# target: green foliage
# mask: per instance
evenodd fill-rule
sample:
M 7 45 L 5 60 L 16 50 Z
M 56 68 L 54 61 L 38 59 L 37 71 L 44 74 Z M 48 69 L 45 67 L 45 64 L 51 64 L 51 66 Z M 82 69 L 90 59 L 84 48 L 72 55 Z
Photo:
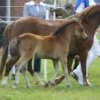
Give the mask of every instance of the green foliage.
M 6 88 L 0 86 L 0 100 L 100 100 L 100 62 L 100 58 L 98 58 L 94 61 L 95 62 L 91 64 L 89 68 L 89 79 L 91 83 L 91 84 L 92 85 L 87 87 L 78 85 L 78 84 L 70 75 L 69 78 L 70 76 L 70 81 L 71 87 L 69 87 L 69 88 L 65 86 L 65 79 L 60 85 L 53 87 L 48 88 L 38 87 L 36 86 L 34 81 L 32 77 L 29 74 L 30 81 L 32 85 L 32 86 L 31 90 L 30 88 L 26 88 L 24 85 L 24 79 L 21 73 L 20 76 L 20 83 L 17 89 L 13 89 L 12 87 L 13 81 L 11 79 L 11 74 L 9 77 L 9 86 Z M 47 66 L 48 74 L 48 81 L 52 77 L 54 73 L 54 69 L 52 64 L 51 61 L 48 61 L 48 68 Z M 44 69 L 43 64 L 43 60 L 42 63 L 42 67 L 40 75 L 40 76 L 43 80 L 43 67 Z M 62 70 L 60 65 L 60 75 L 62 74 Z

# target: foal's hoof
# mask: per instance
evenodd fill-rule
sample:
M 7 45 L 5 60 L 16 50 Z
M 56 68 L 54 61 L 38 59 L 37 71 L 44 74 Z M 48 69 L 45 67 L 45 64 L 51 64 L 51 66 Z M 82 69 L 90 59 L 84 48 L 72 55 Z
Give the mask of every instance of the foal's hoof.
M 1 83 L 1 86 L 5 88 L 9 86 L 7 84 Z
M 44 86 L 45 88 L 49 87 L 48 83 L 47 82 Z
M 69 88 L 71 87 L 70 84 L 67 84 L 66 87 Z
M 44 83 L 39 81 L 37 81 L 36 84 L 38 87 L 43 87 L 44 85 Z
M 12 87 L 12 88 L 16 89 L 18 85 L 19 84 L 14 83 Z
M 49 87 L 50 81 L 49 81 L 45 84 L 44 85 L 45 88 Z
M 1 84 L 2 87 L 8 87 L 8 84 L 4 81 L 2 81 Z
M 53 82 L 49 81 L 44 85 L 45 88 L 57 85 L 56 81 Z
M 56 84 L 57 85 L 61 83 L 61 80 L 58 79 L 60 78 L 56 78 L 55 82 Z
M 26 85 L 26 89 L 27 88 L 31 89 L 32 88 L 31 84 L 27 84 L 29 85 Z

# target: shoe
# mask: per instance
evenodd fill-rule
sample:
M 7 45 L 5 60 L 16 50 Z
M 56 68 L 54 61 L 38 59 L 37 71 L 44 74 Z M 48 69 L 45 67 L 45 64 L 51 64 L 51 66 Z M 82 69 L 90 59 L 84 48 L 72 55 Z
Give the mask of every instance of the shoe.
M 83 85 L 83 76 L 82 75 L 78 75 L 74 72 L 71 73 L 71 74 L 74 79 L 81 85 Z
M 73 71 L 71 74 L 73 78 L 77 81 L 78 81 L 78 77 Z

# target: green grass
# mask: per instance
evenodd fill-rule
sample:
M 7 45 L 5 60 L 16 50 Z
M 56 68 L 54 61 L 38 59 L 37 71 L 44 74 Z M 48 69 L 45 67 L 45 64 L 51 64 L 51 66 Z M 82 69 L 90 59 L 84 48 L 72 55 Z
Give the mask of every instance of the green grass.
M 98 58 L 94 61 L 95 62 L 91 64 L 89 68 L 89 79 L 92 85 L 93 86 L 89 86 L 87 87 L 81 86 L 70 76 L 69 75 L 70 79 L 71 87 L 69 87 L 69 88 L 65 86 L 65 79 L 60 85 L 53 87 L 48 88 L 38 87 L 36 86 L 34 81 L 32 77 L 29 74 L 30 81 L 32 85 L 32 88 L 30 89 L 25 87 L 24 82 L 23 76 L 20 73 L 20 83 L 17 89 L 13 89 L 12 87 L 13 81 L 11 79 L 11 74 L 9 77 L 9 87 L 5 88 L 0 86 L 0 100 L 100 100 L 100 58 Z M 48 74 L 48 81 L 52 77 L 54 73 L 54 69 L 53 69 L 51 61 L 48 61 L 48 68 L 47 66 Z M 43 65 L 42 63 L 42 67 L 41 71 L 40 76 L 43 80 Z M 60 76 L 62 72 L 61 66 L 60 69 Z

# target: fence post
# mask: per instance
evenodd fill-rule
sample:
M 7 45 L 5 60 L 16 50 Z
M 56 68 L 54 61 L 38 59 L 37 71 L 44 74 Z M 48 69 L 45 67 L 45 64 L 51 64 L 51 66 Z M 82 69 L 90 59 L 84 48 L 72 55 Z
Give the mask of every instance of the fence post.
M 11 11 L 10 6 L 11 8 L 11 1 L 9 0 L 7 0 L 7 21 L 10 22 Z

